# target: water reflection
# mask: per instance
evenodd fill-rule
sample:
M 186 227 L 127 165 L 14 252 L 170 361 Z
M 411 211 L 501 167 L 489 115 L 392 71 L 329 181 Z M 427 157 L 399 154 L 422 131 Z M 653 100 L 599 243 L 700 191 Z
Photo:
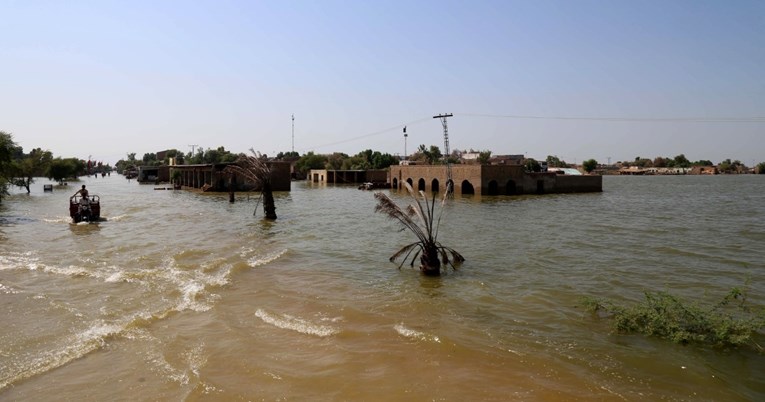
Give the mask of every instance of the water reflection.
M 442 295 L 441 289 L 444 283 L 444 278 L 440 276 L 433 276 L 419 275 L 420 288 L 430 297 L 441 297 Z

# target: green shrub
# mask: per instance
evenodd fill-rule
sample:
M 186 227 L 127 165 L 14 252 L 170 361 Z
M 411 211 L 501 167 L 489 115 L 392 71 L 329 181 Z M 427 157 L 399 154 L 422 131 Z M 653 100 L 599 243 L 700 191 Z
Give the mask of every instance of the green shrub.
M 718 303 L 710 307 L 704 307 L 688 302 L 666 292 L 645 292 L 645 300 L 641 303 L 626 307 L 618 306 L 610 302 L 589 297 L 584 298 L 583 305 L 589 311 L 613 319 L 615 330 L 620 333 L 639 333 L 671 340 L 678 343 L 702 343 L 717 346 L 736 346 L 748 344 L 762 352 L 763 348 L 751 339 L 758 330 L 765 328 L 765 310 L 761 309 L 755 311 L 746 305 L 746 294 L 738 288 L 734 288 Z

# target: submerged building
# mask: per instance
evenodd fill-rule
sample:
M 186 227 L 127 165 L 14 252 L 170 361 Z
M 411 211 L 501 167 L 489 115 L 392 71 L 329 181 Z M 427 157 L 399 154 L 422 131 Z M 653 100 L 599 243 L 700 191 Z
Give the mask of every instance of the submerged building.
M 453 187 L 456 194 L 505 195 L 562 193 L 593 192 L 602 192 L 602 175 L 569 175 L 558 172 L 527 172 L 523 165 L 452 165 L 450 169 Z M 408 182 L 415 190 L 432 191 L 445 191 L 448 185 L 447 166 L 441 165 L 395 165 L 390 167 L 390 184 L 393 189 L 404 189 L 403 182 Z
M 225 168 L 234 163 L 218 163 L 214 164 L 176 165 L 165 165 L 154 167 L 139 167 L 138 182 L 154 183 L 167 182 L 172 180 L 175 184 L 186 188 L 201 189 L 205 191 L 214 191 L 225 192 L 233 189 L 237 191 L 244 191 L 261 190 L 258 185 L 239 175 L 224 172 Z M 273 191 L 291 191 L 290 163 L 286 162 L 271 161 L 267 163 L 271 170 L 271 186 Z

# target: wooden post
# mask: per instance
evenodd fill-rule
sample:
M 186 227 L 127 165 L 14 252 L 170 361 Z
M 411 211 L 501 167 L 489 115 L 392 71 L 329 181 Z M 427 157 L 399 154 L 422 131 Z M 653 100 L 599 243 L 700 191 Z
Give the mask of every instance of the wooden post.
M 233 180 L 233 174 L 229 174 L 228 180 L 229 194 L 229 202 L 234 204 L 235 200 L 235 196 Z

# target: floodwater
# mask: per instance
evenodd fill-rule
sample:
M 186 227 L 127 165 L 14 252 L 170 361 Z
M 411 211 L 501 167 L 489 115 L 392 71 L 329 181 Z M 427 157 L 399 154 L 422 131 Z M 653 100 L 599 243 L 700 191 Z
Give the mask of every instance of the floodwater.
M 256 197 L 239 194 L 233 205 L 226 196 L 162 190 L 116 176 L 83 179 L 91 193 L 101 196 L 103 222 L 70 224 L 67 201 L 81 182 L 43 194 L 43 178 L 34 184 L 31 196 L 16 190 L 0 206 L 0 400 L 167 400 L 202 401 L 261 400 L 437 401 L 702 400 L 765 400 L 765 356 L 749 348 L 727 349 L 677 344 L 640 335 L 612 334 L 610 322 L 582 311 L 581 296 L 603 297 L 624 305 L 640 301 L 644 291 L 668 291 L 703 304 L 717 302 L 734 286 L 748 288 L 750 304 L 765 306 L 765 176 L 604 177 L 604 193 L 513 197 L 458 196 L 446 205 L 439 239 L 467 257 L 460 269 L 437 278 L 424 277 L 407 266 L 400 270 L 387 259 L 414 237 L 374 210 L 373 192 L 294 181 L 292 191 L 276 195 L 278 221 L 264 221 Z M 401 206 L 410 200 L 405 194 L 391 193 Z

